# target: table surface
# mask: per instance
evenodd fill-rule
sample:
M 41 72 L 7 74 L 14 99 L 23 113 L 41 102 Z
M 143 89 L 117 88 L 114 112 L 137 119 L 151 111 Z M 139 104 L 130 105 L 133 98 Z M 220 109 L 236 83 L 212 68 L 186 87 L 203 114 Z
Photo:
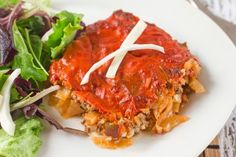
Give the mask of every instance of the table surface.
M 236 106 L 235 108 L 227 122 L 224 127 L 219 134 L 206 149 L 199 157 L 236 157 Z M 210 10 L 215 14 L 235 24 L 236 24 L 236 0 L 199 0 L 207 4 L 209 9 Z

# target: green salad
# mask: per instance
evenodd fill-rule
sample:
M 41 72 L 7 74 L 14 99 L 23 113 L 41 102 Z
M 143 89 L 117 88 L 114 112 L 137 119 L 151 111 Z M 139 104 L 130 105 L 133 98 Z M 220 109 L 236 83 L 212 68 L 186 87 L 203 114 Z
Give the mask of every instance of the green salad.
M 0 0 L 0 122 L 1 126 L 0 131 L 0 157 L 35 157 L 42 143 L 40 135 L 43 130 L 42 120 L 46 120 L 52 125 L 59 129 L 69 132 L 81 134 L 82 131 L 63 127 L 55 120 L 41 107 L 42 103 L 42 98 L 50 93 L 59 89 L 59 86 L 50 86 L 48 82 L 49 75 L 48 73 L 49 67 L 52 61 L 61 57 L 64 49 L 78 36 L 84 31 L 85 26 L 82 20 L 83 15 L 66 11 L 59 11 L 52 8 L 49 0 Z

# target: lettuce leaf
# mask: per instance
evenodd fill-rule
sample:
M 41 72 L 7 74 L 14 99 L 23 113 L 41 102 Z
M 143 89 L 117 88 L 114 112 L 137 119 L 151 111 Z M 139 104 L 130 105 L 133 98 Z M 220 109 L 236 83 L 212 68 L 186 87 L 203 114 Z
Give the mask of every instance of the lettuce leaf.
M 30 79 L 34 80 L 38 85 L 38 82 L 42 82 L 47 80 L 47 75 L 44 70 L 36 65 L 33 55 L 31 54 L 23 37 L 18 27 L 15 22 L 13 25 L 13 33 L 14 43 L 15 47 L 18 52 L 13 61 L 13 69 L 20 68 L 21 70 L 21 75 L 24 79 L 28 80 Z
M 0 156 L 3 157 L 35 157 L 37 152 L 40 147 L 42 143 L 41 138 L 40 140 L 39 136 L 43 128 L 41 123 L 39 119 L 33 118 L 35 119 L 26 120 L 25 118 L 21 117 L 15 121 L 16 127 L 16 129 L 14 137 L 10 136 L 1 129 L 0 132 Z
M 8 77 L 8 76 L 2 73 L 0 73 L 0 91 L 2 89 L 3 85 L 7 79 Z
M 51 34 L 46 42 L 47 47 L 49 47 L 51 51 L 51 56 L 52 58 L 56 58 L 60 56 L 61 55 L 64 48 L 74 39 L 77 32 L 79 30 L 83 29 L 83 26 L 81 26 L 81 20 L 83 16 L 82 14 L 71 13 L 66 11 L 63 11 L 59 13 L 55 16 L 58 18 L 56 22 L 53 26 L 53 33 Z
M 21 99 L 22 98 L 14 86 L 11 88 L 10 102 L 12 103 Z M 2 73 L 0 73 L 0 91 L 2 89 L 3 85 L 7 79 L 8 77 L 9 76 Z
M 13 5 L 17 4 L 19 1 L 20 0 L 0 0 L 0 8 L 2 8 Z
M 42 18 L 43 17 L 36 16 L 32 16 L 32 17 L 25 19 L 24 19 L 17 21 L 17 25 L 20 31 L 23 36 L 28 49 L 32 55 L 36 64 L 37 65 L 44 71 L 46 75 L 48 75 L 47 71 L 49 68 L 51 61 L 50 63 L 51 58 L 50 57 L 51 55 L 50 50 L 49 52 L 47 48 L 46 50 L 43 41 L 41 40 L 41 36 L 44 32 L 43 33 L 45 25 L 45 24 Z
M 38 16 L 32 16 L 26 19 L 22 19 L 18 21 L 17 22 L 17 26 L 21 28 L 26 28 L 28 29 L 30 34 L 33 35 L 41 35 L 43 33 L 44 29 L 44 23 L 42 17 Z
M 22 98 L 18 92 L 15 87 L 12 87 L 10 95 L 10 103 L 13 103 L 20 100 L 21 98 L 22 100 Z

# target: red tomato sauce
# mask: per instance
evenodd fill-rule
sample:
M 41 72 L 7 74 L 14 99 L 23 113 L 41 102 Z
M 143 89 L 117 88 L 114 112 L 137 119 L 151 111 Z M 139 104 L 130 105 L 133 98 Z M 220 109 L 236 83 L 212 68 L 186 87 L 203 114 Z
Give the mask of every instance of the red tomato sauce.
M 76 98 L 93 106 L 101 112 L 116 113 L 121 113 L 126 116 L 131 116 L 137 114 L 140 110 L 157 101 L 158 97 L 157 93 L 162 91 L 167 88 L 171 84 L 172 89 L 179 80 L 181 76 L 180 70 L 183 68 L 185 62 L 193 57 L 185 46 L 183 46 L 176 41 L 167 33 L 153 24 L 148 24 L 146 29 L 136 42 L 140 44 L 154 44 L 162 46 L 165 50 L 164 54 L 160 52 L 152 50 L 138 50 L 127 53 L 118 70 L 115 79 L 109 79 L 105 77 L 111 61 L 108 62 L 91 74 L 89 82 L 85 85 L 80 85 L 81 80 L 92 65 L 106 56 L 110 53 L 118 49 L 126 37 L 138 21 L 139 18 L 129 13 L 118 10 L 111 15 L 108 19 L 99 21 L 88 26 L 85 33 L 79 37 L 66 48 L 64 55 L 61 59 L 53 62 L 50 68 L 50 81 L 54 84 L 59 84 L 74 91 L 73 94 Z

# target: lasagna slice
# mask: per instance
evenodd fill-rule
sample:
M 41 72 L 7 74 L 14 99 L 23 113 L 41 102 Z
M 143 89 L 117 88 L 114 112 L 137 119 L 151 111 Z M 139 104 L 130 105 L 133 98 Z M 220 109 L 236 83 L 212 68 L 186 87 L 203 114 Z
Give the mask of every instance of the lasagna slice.
M 147 27 L 135 43 L 138 44 L 153 44 L 162 46 L 165 50 L 165 53 L 158 53 L 154 50 L 137 50 L 127 53 L 120 66 L 114 79 L 105 78 L 106 73 L 112 61 L 111 60 L 92 73 L 88 83 L 84 85 L 79 85 L 82 79 L 91 66 L 112 52 L 118 49 L 129 33 L 139 20 L 139 18 L 130 13 L 125 12 L 118 10 L 105 20 L 101 20 L 86 27 L 86 31 L 83 33 L 67 47 L 62 58 L 53 62 L 50 68 L 50 83 L 59 85 L 63 88 L 51 96 L 52 103 L 65 118 L 69 118 L 75 116 L 81 116 L 87 132 L 94 136 L 99 137 L 99 143 L 109 147 L 106 143 L 113 143 L 118 144 L 125 140 L 131 138 L 142 131 L 148 131 L 160 134 L 169 131 L 178 125 L 186 121 L 188 118 L 180 114 L 181 109 L 191 93 L 200 93 L 204 92 L 204 88 L 198 80 L 197 77 L 201 69 L 198 61 L 189 51 L 186 44 L 181 44 L 174 40 L 168 33 L 151 23 L 147 23 Z

